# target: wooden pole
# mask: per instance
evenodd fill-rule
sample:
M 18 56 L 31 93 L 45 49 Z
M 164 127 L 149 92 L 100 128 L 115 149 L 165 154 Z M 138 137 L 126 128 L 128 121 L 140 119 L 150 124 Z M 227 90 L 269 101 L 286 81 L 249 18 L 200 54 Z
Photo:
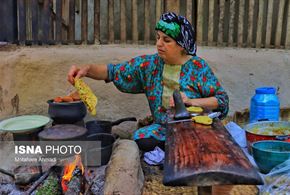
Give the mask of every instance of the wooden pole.
M 259 0 L 258 4 L 259 3 L 258 17 L 257 30 L 256 45 L 256 47 L 259 48 L 261 47 L 262 39 L 262 34 L 263 18 L 263 11 L 265 0 Z
M 244 28 L 243 24 L 244 26 L 244 12 L 245 4 L 245 0 L 240 0 L 239 9 L 238 24 L 238 34 L 237 32 L 238 37 L 237 38 L 238 42 L 238 46 L 241 47 L 243 46 L 243 40 Z
M 279 2 L 278 19 L 276 30 L 275 43 L 275 47 L 278 48 L 281 46 L 281 37 L 282 33 L 283 17 L 285 4 L 285 0 L 280 0 Z
M 32 20 L 32 38 L 34 42 L 34 43 L 38 42 L 38 15 L 38 1 L 36 0 L 32 0 L 31 2 Z
M 225 13 L 224 15 L 225 4 L 225 0 L 220 0 L 219 10 L 220 10 L 219 20 L 218 31 L 218 45 L 223 45 L 224 39 L 223 41 L 224 31 L 224 21 Z
M 234 0 L 230 0 L 230 13 L 229 11 L 230 16 L 228 17 L 230 17 L 229 22 L 229 26 L 228 41 L 228 46 L 233 46 L 234 29 L 234 23 L 235 15 L 236 11 L 235 13 L 235 7 L 236 1 Z
M 214 23 L 214 5 L 215 1 L 214 0 L 210 0 L 212 1 L 209 1 L 209 13 L 208 28 L 208 45 L 213 45 L 213 39 L 214 33 L 213 35 Z
M 149 0 L 145 0 L 144 11 L 145 15 L 144 22 L 144 42 L 145 44 L 149 44 L 150 38 L 150 16 L 149 18 L 150 10 L 150 2 Z
M 180 13 L 179 9 L 180 11 L 180 1 L 178 0 L 166 0 L 165 2 L 164 0 L 165 6 L 165 10 L 167 11 L 176 12 L 174 13 L 178 14 Z M 148 0 L 144 0 L 146 1 Z
M 74 43 L 75 39 L 75 0 L 70 0 L 69 5 L 69 30 L 68 32 L 69 42 Z
M 138 19 L 137 4 L 137 0 L 132 0 L 132 35 L 133 43 L 136 44 L 138 43 Z
M 248 21 L 248 27 L 247 42 L 248 47 L 252 47 L 253 45 L 252 46 L 253 42 L 253 25 L 254 7 L 255 2 L 254 0 L 250 0 L 249 2 L 249 6 Z
M 126 43 L 127 35 L 126 30 L 127 32 L 126 23 L 126 0 L 119 0 L 121 1 L 120 4 L 120 21 L 121 19 L 120 26 L 120 35 L 121 43 Z
M 62 41 L 62 0 L 57 0 L 56 3 L 56 42 L 59 43 Z
M 109 27 L 108 29 L 109 41 L 108 41 L 110 44 L 114 42 L 114 0 L 108 0 L 108 27 Z
M 26 15 L 25 0 L 18 0 L 18 36 L 19 42 L 20 44 L 24 44 L 26 39 Z
M 81 31 L 82 43 L 87 43 L 88 37 L 88 4 L 87 0 L 82 0 L 81 3 L 82 3 L 81 6 Z
M 95 44 L 99 44 L 100 42 L 100 0 L 94 0 L 94 40 Z
M 290 0 L 288 3 L 288 12 L 287 23 L 286 38 L 285 43 L 285 47 L 286 49 L 290 49 Z
M 186 0 L 186 17 L 191 24 L 192 24 L 192 0 Z
M 204 20 L 203 15 L 204 1 L 202 0 L 198 0 L 197 11 L 198 15 L 197 13 L 197 24 L 196 28 L 197 32 L 197 43 L 202 44 L 203 42 L 203 24 Z
M 265 44 L 268 49 L 271 45 L 271 41 L 272 27 L 272 22 L 273 10 L 273 6 L 274 0 L 268 0 L 268 4 L 267 17 L 267 21 L 266 36 L 266 40 Z

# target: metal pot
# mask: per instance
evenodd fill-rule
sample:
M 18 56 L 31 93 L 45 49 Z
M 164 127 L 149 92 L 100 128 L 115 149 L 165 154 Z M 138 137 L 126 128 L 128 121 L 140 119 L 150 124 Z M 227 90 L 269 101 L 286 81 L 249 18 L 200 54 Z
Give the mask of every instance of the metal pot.
M 86 116 L 87 110 L 85 104 L 81 101 L 67 102 L 63 102 L 57 103 L 52 101 L 54 100 L 48 100 L 47 103 L 49 104 L 48 111 L 49 116 L 53 119 L 54 123 L 59 124 L 68 124 L 75 123 L 82 120 Z
M 263 122 L 258 122 L 249 124 L 245 126 L 246 136 L 248 149 L 251 154 L 251 146 L 253 142 L 265 140 L 280 140 L 281 136 L 285 136 L 286 137 L 290 135 L 290 122 L 284 121 L 261 121 Z
M 118 125 L 123 122 L 128 121 L 136 121 L 138 120 L 134 117 L 127 117 L 129 118 L 124 118 L 111 122 L 112 121 L 100 120 L 94 120 L 86 122 L 86 127 L 88 130 L 88 135 L 94 134 L 97 133 L 108 133 L 110 134 L 112 130 L 112 126 Z

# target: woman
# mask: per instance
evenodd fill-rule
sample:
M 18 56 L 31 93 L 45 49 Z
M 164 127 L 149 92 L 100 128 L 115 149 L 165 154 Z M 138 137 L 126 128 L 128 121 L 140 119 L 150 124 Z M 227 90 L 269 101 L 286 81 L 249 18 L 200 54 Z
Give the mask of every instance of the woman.
M 73 84 L 75 78 L 88 77 L 98 80 L 112 81 L 120 91 L 128 93 L 145 93 L 147 98 L 154 121 L 153 124 L 139 129 L 134 133 L 134 137 L 140 149 L 147 151 L 153 150 L 156 145 L 163 146 L 165 139 L 165 128 L 161 125 L 166 123 L 167 119 L 166 111 L 172 104 L 172 94 L 175 89 L 179 89 L 182 93 L 183 102 L 187 105 L 205 107 L 212 110 L 222 112 L 221 118 L 225 117 L 228 111 L 229 98 L 208 65 L 205 61 L 196 55 L 196 49 L 193 26 L 182 16 L 178 16 L 174 13 L 170 12 L 162 15 L 159 21 L 156 25 L 156 38 L 157 54 L 139 56 L 134 58 L 129 61 L 118 64 L 98 65 L 84 65 L 79 68 L 72 66 L 68 74 L 68 81 Z

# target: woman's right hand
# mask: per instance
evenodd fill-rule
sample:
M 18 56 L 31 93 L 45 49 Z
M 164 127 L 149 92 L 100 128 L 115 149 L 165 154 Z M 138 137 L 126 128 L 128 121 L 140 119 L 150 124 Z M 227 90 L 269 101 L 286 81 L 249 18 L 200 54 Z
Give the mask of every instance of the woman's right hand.
M 90 66 L 88 65 L 83 66 L 79 68 L 75 65 L 72 65 L 70 69 L 67 76 L 67 80 L 73 85 L 74 85 L 74 80 L 79 78 L 84 77 L 87 75 L 90 68 Z

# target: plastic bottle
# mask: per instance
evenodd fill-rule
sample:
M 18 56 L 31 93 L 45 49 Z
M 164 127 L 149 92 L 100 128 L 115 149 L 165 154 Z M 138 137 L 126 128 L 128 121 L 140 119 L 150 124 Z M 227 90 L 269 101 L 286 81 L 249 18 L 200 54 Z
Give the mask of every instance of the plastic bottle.
M 250 113 L 250 123 L 254 122 L 267 120 L 272 121 L 277 121 L 279 120 L 280 108 L 280 102 L 278 97 L 276 94 L 276 89 L 273 87 L 260 87 L 255 90 L 256 94 L 251 98 Z

